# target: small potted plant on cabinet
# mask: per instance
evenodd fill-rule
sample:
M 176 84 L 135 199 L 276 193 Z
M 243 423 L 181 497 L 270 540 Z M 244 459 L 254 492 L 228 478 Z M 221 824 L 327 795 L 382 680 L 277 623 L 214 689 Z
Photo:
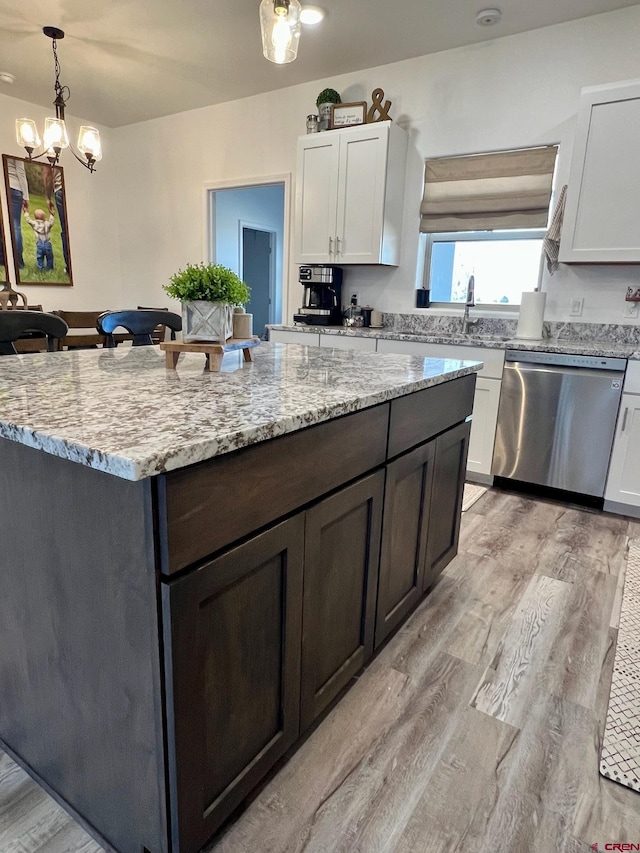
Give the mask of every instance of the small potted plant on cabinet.
M 195 265 L 187 264 L 186 268 L 175 273 L 163 288 L 168 295 L 182 303 L 183 341 L 209 341 L 223 343 L 232 336 L 232 327 L 233 308 L 248 303 L 250 296 L 250 288 L 232 270 L 220 264 L 207 264 L 202 263 Z
M 329 130 L 332 105 L 341 103 L 341 95 L 334 89 L 328 87 L 321 91 L 316 100 L 316 104 L 319 114 L 319 131 Z

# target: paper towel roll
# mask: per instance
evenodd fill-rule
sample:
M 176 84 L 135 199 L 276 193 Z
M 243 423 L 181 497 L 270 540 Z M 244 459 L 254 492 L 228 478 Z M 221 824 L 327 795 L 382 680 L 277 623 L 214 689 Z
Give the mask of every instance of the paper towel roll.
M 535 291 L 522 293 L 516 336 L 518 339 L 529 340 L 540 340 L 542 336 L 543 323 L 546 298 L 546 292 Z

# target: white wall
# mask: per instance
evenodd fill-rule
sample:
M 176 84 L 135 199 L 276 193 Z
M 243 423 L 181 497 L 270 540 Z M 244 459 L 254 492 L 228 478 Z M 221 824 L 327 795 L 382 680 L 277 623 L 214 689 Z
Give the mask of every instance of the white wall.
M 96 310 L 122 306 L 120 266 L 120 253 L 116 204 L 117 196 L 116 188 L 118 165 L 111 142 L 112 131 L 99 126 L 103 143 L 104 158 L 93 175 L 76 162 L 69 151 L 62 153 L 60 163 L 64 169 L 69 239 L 74 286 L 32 285 L 19 286 L 31 304 L 42 304 L 45 310 L 65 309 Z M 42 131 L 45 116 L 53 114 L 53 108 L 47 109 L 4 95 L 0 95 L 0 152 L 16 156 L 24 156 L 15 139 L 15 118 L 27 116 L 34 119 Z M 2 210 L 7 247 L 9 278 L 15 285 L 5 188 L 2 178 Z M 75 141 L 80 124 L 93 122 L 67 116 L 70 140 Z
M 411 136 L 402 260 L 398 269 L 364 268 L 348 271 L 347 288 L 357 288 L 363 300 L 385 311 L 413 310 L 423 158 L 559 141 L 558 181 L 568 179 L 572 144 L 581 87 L 639 76 L 636 35 L 640 30 L 640 8 L 636 6 L 582 20 L 334 78 L 122 128 L 114 132 L 117 155 L 121 165 L 120 225 L 123 278 L 145 299 L 158 301 L 161 284 L 183 263 L 205 259 L 201 227 L 204 185 L 208 182 L 295 172 L 296 137 L 305 132 L 305 115 L 315 110 L 315 96 L 326 84 L 336 87 L 345 101 L 370 100 L 372 90 L 379 85 L 393 102 L 391 117 L 408 130 Z M 639 267 L 570 267 L 558 273 L 548 282 L 548 318 L 566 319 L 571 295 L 584 296 L 584 321 L 621 322 L 626 284 L 640 279 Z M 289 316 L 299 300 L 295 265 L 289 262 Z

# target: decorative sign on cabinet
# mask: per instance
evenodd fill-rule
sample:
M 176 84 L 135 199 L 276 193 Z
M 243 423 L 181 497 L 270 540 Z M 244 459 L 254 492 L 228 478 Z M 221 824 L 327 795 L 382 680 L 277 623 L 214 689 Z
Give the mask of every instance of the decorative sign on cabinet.
M 560 262 L 590 262 L 595 263 L 640 262 L 640 232 L 637 226 L 638 199 L 640 195 L 640 162 L 638 158 L 640 147 L 640 79 L 620 83 L 583 89 L 574 145 L 559 257 Z
M 406 132 L 391 121 L 300 137 L 298 143 L 296 191 L 296 262 L 306 264 L 316 263 L 399 265 L 408 136 Z

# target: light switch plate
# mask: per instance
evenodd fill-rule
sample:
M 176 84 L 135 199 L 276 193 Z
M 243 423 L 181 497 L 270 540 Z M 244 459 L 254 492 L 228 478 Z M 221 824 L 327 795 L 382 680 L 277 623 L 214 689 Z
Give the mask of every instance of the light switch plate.
M 574 297 L 570 299 L 570 308 L 569 312 L 570 316 L 580 316 L 582 315 L 584 300 L 584 298 Z

